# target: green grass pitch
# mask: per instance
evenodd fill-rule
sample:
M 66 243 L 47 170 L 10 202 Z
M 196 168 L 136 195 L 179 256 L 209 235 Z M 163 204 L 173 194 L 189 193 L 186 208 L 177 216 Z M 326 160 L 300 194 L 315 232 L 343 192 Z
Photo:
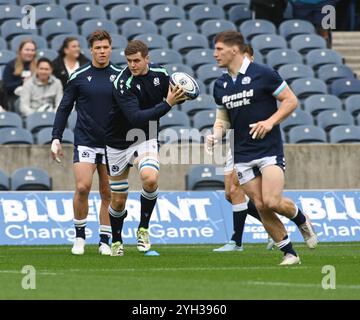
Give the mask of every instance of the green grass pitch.
M 212 253 L 214 245 L 153 245 L 153 249 L 160 253 L 159 257 L 146 256 L 138 252 L 135 246 L 125 246 L 125 257 L 108 257 L 98 255 L 97 246 L 87 246 L 85 256 L 71 256 L 69 246 L 0 246 L 0 299 L 121 299 L 132 300 L 143 299 L 147 300 L 158 299 L 229 299 L 233 300 L 250 299 L 360 299 L 360 243 L 352 243 L 322 243 L 314 250 L 310 250 L 303 244 L 294 244 L 302 260 L 302 265 L 289 267 L 277 266 L 283 254 L 277 250 L 267 251 L 264 244 L 245 244 L 245 252 Z M 36 289 L 28 290 L 23 289 L 21 284 L 25 275 L 20 272 L 25 265 L 32 265 L 36 271 Z M 335 266 L 336 275 L 335 280 L 336 289 L 322 289 L 322 280 L 328 275 L 321 272 L 325 265 Z

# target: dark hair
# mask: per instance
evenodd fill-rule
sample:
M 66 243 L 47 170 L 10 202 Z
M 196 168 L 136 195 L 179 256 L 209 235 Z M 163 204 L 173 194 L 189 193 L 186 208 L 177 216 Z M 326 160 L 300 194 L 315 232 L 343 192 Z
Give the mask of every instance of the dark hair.
M 63 42 L 63 43 L 58 52 L 61 57 L 63 58 L 65 55 L 65 48 L 69 48 L 68 47 L 70 43 L 71 42 L 76 41 L 80 42 L 79 41 L 76 37 L 66 37 Z
M 230 30 L 228 31 L 224 31 L 216 35 L 214 39 L 214 43 L 221 42 L 225 44 L 226 45 L 234 46 L 235 44 L 243 53 L 244 51 L 244 45 L 245 47 L 244 39 L 243 35 L 239 32 Z
M 149 51 L 148 47 L 147 46 L 143 41 L 137 40 L 133 40 L 129 41 L 127 46 L 124 52 L 125 56 L 135 54 L 138 52 L 140 52 L 142 57 L 146 57 L 148 55 Z
M 51 68 L 52 69 L 53 69 L 53 65 L 51 61 L 47 58 L 46 57 L 42 57 L 38 59 L 37 62 L 37 67 L 38 67 L 40 63 L 45 62 L 49 64 Z
M 244 47 L 243 51 L 244 55 L 246 53 L 250 55 L 251 56 L 255 55 L 254 54 L 254 51 L 252 46 L 249 44 L 245 44 Z
M 97 30 L 90 34 L 90 35 L 88 38 L 88 44 L 90 49 L 93 45 L 93 44 L 95 41 L 108 40 L 110 45 L 111 45 L 112 41 L 110 34 L 107 31 L 103 30 Z

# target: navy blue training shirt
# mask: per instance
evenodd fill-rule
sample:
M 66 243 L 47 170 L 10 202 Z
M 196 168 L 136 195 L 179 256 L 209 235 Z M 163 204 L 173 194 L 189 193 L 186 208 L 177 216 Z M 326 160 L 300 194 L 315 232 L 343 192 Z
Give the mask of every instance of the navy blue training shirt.
M 118 67 L 111 63 L 105 68 L 95 68 L 92 63 L 88 63 L 79 68 L 71 75 L 65 88 L 63 97 L 57 111 L 52 133 L 53 139 L 61 139 L 65 127 L 70 113 L 74 106 L 74 102 L 76 103 L 77 119 L 76 125 L 74 130 L 75 140 L 74 144 L 92 147 L 105 147 L 105 130 L 107 123 L 112 102 L 112 98 L 113 82 L 121 71 Z
M 277 72 L 267 66 L 253 63 L 249 59 L 245 58 L 234 83 L 234 81 L 229 73 L 225 73 L 215 81 L 213 94 L 216 102 L 220 107 L 218 108 L 227 110 L 231 124 L 231 128 L 234 129 L 234 151 L 233 149 L 235 163 L 247 162 L 269 156 L 283 156 L 283 146 L 280 129 L 279 125 L 273 127 L 271 131 L 267 133 L 263 139 L 253 139 L 249 133 L 251 129 L 249 125 L 256 122 L 266 120 L 277 111 L 277 105 L 276 98 L 287 85 Z
M 126 149 L 135 142 L 131 139 L 127 139 L 128 132 L 133 129 L 141 129 L 145 136 L 146 140 L 157 138 L 158 130 L 158 119 L 172 109 L 165 100 L 167 96 L 169 85 L 169 77 L 165 68 L 157 64 L 149 64 L 149 71 L 144 75 L 134 77 L 128 67 L 123 70 L 114 82 L 113 95 L 113 103 L 108 126 L 106 133 L 106 145 L 118 149 Z M 149 121 L 157 121 L 157 129 L 153 135 L 149 128 Z

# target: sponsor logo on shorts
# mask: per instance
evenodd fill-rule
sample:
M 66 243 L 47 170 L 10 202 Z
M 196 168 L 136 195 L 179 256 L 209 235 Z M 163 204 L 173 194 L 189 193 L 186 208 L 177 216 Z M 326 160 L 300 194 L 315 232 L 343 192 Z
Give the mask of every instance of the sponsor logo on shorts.
M 90 153 L 86 151 L 83 151 L 81 155 L 82 158 L 89 158 L 90 157 Z
M 113 171 L 114 173 L 119 171 L 120 170 L 119 166 L 115 165 L 112 165 L 111 169 L 112 173 Z

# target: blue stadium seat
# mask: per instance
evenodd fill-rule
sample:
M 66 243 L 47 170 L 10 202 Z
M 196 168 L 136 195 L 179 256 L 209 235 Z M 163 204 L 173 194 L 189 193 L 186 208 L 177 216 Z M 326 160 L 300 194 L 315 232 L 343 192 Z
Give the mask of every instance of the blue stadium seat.
M 0 50 L 6 50 L 7 48 L 7 42 L 2 38 L 0 38 Z
M 208 20 L 203 23 L 200 27 L 201 33 L 205 36 L 207 37 L 211 44 L 215 35 L 223 31 L 229 30 L 233 30 L 235 31 L 237 30 L 235 24 L 229 21 L 225 20 Z
M 197 80 L 198 79 L 202 81 L 206 84 L 208 84 L 215 79 L 219 78 L 223 73 L 223 69 L 219 68 L 216 64 L 206 64 L 199 67 L 196 72 L 197 76 Z
M 0 171 L 0 191 L 6 191 L 10 190 L 10 182 L 9 178 L 7 174 L 1 170 Z
M 141 8 L 134 5 L 131 5 L 123 4 L 121 5 L 117 5 L 111 8 L 110 11 L 109 16 L 110 14 L 110 20 L 113 21 L 119 25 L 123 24 L 125 21 L 133 19 L 142 20 L 140 19 L 145 19 L 146 17 L 145 11 Z
M 282 66 L 278 69 L 279 75 L 286 81 L 290 83 L 294 80 L 301 78 L 312 78 L 314 77 L 314 73 L 313 69 L 306 65 L 300 64 L 288 64 Z
M 1 50 L 0 53 L 0 65 L 5 65 L 12 60 L 16 58 L 16 54 L 12 51 L 6 50 Z
M 20 20 L 9 20 L 2 23 L 0 28 L 2 37 L 3 38 L 8 41 L 18 35 L 30 35 L 37 34 L 37 29 L 25 29 L 23 28 Z
M 201 80 L 197 79 L 194 80 L 196 80 L 199 87 L 199 90 L 200 94 L 203 93 L 209 93 L 208 91 L 208 86 L 205 85 Z M 212 92 L 210 93 L 211 95 L 212 93 Z
M 188 33 L 195 33 L 197 32 L 197 28 L 194 22 L 182 19 L 175 19 L 166 21 L 161 25 L 160 30 L 162 35 L 166 37 L 169 41 L 175 36 L 179 34 Z
M 251 19 L 252 15 L 252 13 L 248 5 L 235 5 L 230 8 L 228 12 L 228 16 L 230 21 L 237 25 L 241 24 L 241 23 L 250 19 Z
M 121 34 L 125 37 L 130 40 L 134 37 L 138 35 L 141 35 L 145 33 L 151 33 L 155 34 L 159 32 L 157 32 L 157 27 L 154 22 L 146 20 L 130 20 L 125 22 L 124 22 L 121 28 Z
M 316 34 L 307 34 L 305 35 L 298 35 L 292 38 L 290 42 L 290 48 L 300 52 L 300 53 L 305 54 L 310 51 L 312 50 L 319 49 L 325 49 L 326 47 L 326 42 L 323 37 L 320 36 Z
M 252 38 L 251 43 L 252 47 L 255 49 L 259 50 L 262 54 L 266 54 L 270 51 L 276 49 L 285 49 L 288 47 L 284 38 L 278 35 L 274 34 L 265 34 L 263 35 L 258 35 Z
M 297 79 L 292 82 L 291 87 L 292 89 L 299 99 L 303 99 L 311 95 L 316 94 L 327 94 L 327 86 L 322 80 L 314 78 L 303 78 L 301 79 Z
M 306 63 L 310 66 L 316 70 L 321 66 L 323 65 L 330 64 L 336 64 L 340 65 L 343 64 L 343 60 L 342 56 L 335 51 L 334 50 L 326 49 L 316 49 L 311 51 L 306 54 Z
M 204 93 L 200 94 L 197 98 L 193 100 L 187 101 L 181 105 L 181 109 L 182 111 L 187 113 L 190 117 L 197 113 L 197 112 L 205 110 L 216 110 L 216 104 L 212 95 L 208 95 Z
M 264 34 L 276 34 L 276 29 L 275 25 L 271 22 L 266 20 L 259 19 L 256 19 L 252 20 L 248 20 L 243 22 L 240 26 L 240 31 L 244 37 L 245 41 L 249 42 L 254 36 Z
M 181 126 L 172 126 L 164 129 L 159 132 L 159 142 L 162 144 L 167 144 L 180 143 L 184 144 L 191 143 L 201 143 L 202 141 L 201 133 L 196 129 L 191 127 Z
M 106 12 L 104 8 L 98 5 L 86 4 L 75 5 L 70 11 L 70 14 L 71 20 L 78 24 L 79 25 L 83 23 L 84 21 L 92 19 L 107 19 Z
M 224 190 L 224 176 L 220 172 L 224 169 L 222 168 L 211 165 L 196 165 L 190 170 L 186 176 L 186 190 L 194 190 L 198 191 L 205 190 Z
M 126 47 L 128 42 L 126 38 L 123 36 L 116 33 L 110 33 L 110 35 L 112 39 L 112 48 L 115 49 L 122 49 Z
M 190 66 L 183 64 L 166 64 L 164 67 L 166 68 L 169 74 L 171 74 L 175 72 L 184 72 L 192 76 L 194 76 L 194 72 L 192 68 Z
M 316 126 L 310 125 L 300 125 L 302 126 L 297 126 L 290 129 L 288 135 L 289 139 L 289 143 L 325 143 L 327 142 L 326 135 L 325 131 L 321 128 Z
M 116 64 L 120 66 L 123 65 L 127 64 L 127 60 L 124 53 L 124 49 L 118 48 L 119 49 L 114 49 L 112 50 L 111 61 Z
M 0 129 L 0 144 L 32 144 L 34 143 L 32 134 L 29 130 L 21 128 L 14 127 L 12 128 L 6 128 Z
M 360 80 L 358 79 L 340 79 L 333 81 L 330 87 L 330 92 L 335 95 L 342 99 L 354 94 L 360 94 Z
M 59 1 L 59 5 L 63 6 L 66 10 L 71 10 L 72 7 L 76 5 L 83 4 L 96 4 L 96 1 L 94 0 L 57 0 Z
M 59 34 L 53 37 L 51 41 L 50 42 L 50 46 L 52 50 L 58 51 L 62 45 L 65 38 L 70 37 L 75 37 L 79 42 L 81 49 L 88 48 L 88 44 L 86 38 L 76 33 L 72 33 L 68 34 Z
M 185 19 L 185 12 L 181 7 L 174 5 L 157 5 L 153 7 L 152 7 L 149 12 L 149 19 L 158 25 L 162 25 L 161 24 L 168 20 L 175 19 Z
M 74 131 L 77 119 L 77 113 L 76 111 L 72 111 L 69 116 L 68 119 L 67 126 L 70 130 Z
M 45 21 L 51 19 L 59 19 L 59 18 L 63 19 L 67 19 L 67 13 L 64 7 L 54 4 L 44 4 L 36 7 L 36 20 L 38 25 L 40 25 Z
M 2 81 L 3 77 L 3 71 L 5 67 L 5 65 L 0 65 L 0 81 Z
M 40 58 L 44 57 L 47 58 L 52 61 L 56 59 L 58 56 L 58 52 L 54 50 L 50 49 L 39 49 L 41 50 L 37 50 L 37 57 Z
M 145 34 L 137 35 L 134 39 L 143 41 L 148 46 L 149 50 L 155 49 L 168 48 L 168 42 L 165 37 L 162 36 L 158 34 L 144 33 Z
M 149 52 L 151 62 L 162 64 L 167 64 L 182 63 L 182 56 L 176 50 L 170 49 L 154 49 Z
M 16 170 L 12 173 L 11 178 L 11 190 L 16 191 L 22 191 L 51 190 L 52 186 L 51 178 L 45 170 L 39 168 L 31 167 L 24 167 Z
M 52 140 L 52 127 L 47 127 L 42 129 L 37 133 L 36 138 L 37 144 L 43 145 L 44 144 L 51 144 Z M 73 131 L 67 128 L 65 128 L 63 134 L 61 142 L 63 144 L 73 144 L 74 142 L 74 135 Z
M 9 5 L 9 4 L 13 5 L 17 5 L 17 0 L 0 0 L 0 5 Z
M 325 130 L 328 131 L 332 128 L 339 125 L 352 125 L 354 124 L 354 120 L 352 116 L 349 112 L 342 110 L 327 110 L 320 112 L 317 116 L 317 120 L 318 126 L 319 126 Z
M 44 22 L 41 27 L 41 32 L 42 36 L 49 40 L 55 36 L 57 35 L 64 34 L 77 34 L 78 32 L 77 25 L 73 21 L 65 19 L 51 19 Z
M 245 5 L 249 7 L 250 4 L 250 0 L 216 0 L 216 4 L 220 6 L 225 10 L 227 11 L 234 6 L 241 4 Z
M 359 113 L 360 113 L 360 94 L 356 94 L 350 96 L 345 99 L 345 109 L 351 113 L 351 114 L 356 115 Z M 360 126 L 360 123 L 359 124 Z
M 12 51 L 17 51 L 22 41 L 30 38 L 31 39 L 36 43 L 37 49 L 47 49 L 48 47 L 46 39 L 41 36 L 37 35 L 17 35 L 12 39 L 10 43 L 10 47 Z
M 81 32 L 81 35 L 85 37 L 86 39 L 93 31 L 98 29 L 105 30 L 109 33 L 113 33 L 117 34 L 118 33 L 118 29 L 117 25 L 113 22 L 109 20 L 105 19 L 100 19 L 95 18 L 97 19 L 91 19 L 86 21 L 82 24 L 80 28 Z
M 195 24 L 199 25 L 203 23 L 204 21 L 213 19 L 218 20 L 220 20 L 225 19 L 225 15 L 223 10 L 221 7 L 214 5 L 209 4 L 211 5 L 205 4 L 207 5 L 197 5 L 193 7 L 189 10 L 189 20 L 190 20 L 196 23 Z
M 135 5 L 135 0 L 98 0 L 98 4 L 107 10 L 109 10 L 113 7 L 120 4 L 128 4 Z
M 360 128 L 359 126 L 347 125 L 341 125 L 335 127 L 331 129 L 329 133 L 330 143 L 360 143 Z
M 322 80 L 328 84 L 330 84 L 335 80 L 343 78 L 347 78 L 351 79 L 355 78 L 355 76 L 353 72 L 348 66 L 344 65 L 324 65 L 319 68 L 317 72 L 318 76 L 318 78 Z
M 7 20 L 15 19 L 16 20 L 21 20 L 23 16 L 21 12 L 21 7 L 16 5 L 6 4 L 2 5 L 0 5 L 0 24 Z
M 285 131 L 287 131 L 293 127 L 301 125 L 313 125 L 314 123 L 313 118 L 310 114 L 305 111 L 304 111 L 299 108 L 296 109 L 296 110 L 291 113 L 289 117 L 284 120 L 281 124 L 281 129 Z
M 0 128 L 11 127 L 17 127 L 21 128 L 23 126 L 22 123 L 22 118 L 17 113 L 13 112 L 0 112 Z
M 184 112 L 177 110 L 172 110 L 167 113 L 167 114 L 160 118 L 159 129 L 160 130 L 173 126 L 181 126 L 190 127 L 190 120 L 187 114 Z
M 279 34 L 282 36 L 287 40 L 291 40 L 291 38 L 297 35 L 304 34 L 313 34 L 315 33 L 315 29 L 313 25 L 313 24 L 308 21 L 304 20 L 292 19 L 294 20 L 290 20 L 284 21 L 280 24 L 279 29 Z
M 209 49 L 196 49 L 189 51 L 185 56 L 186 64 L 191 67 L 195 70 L 200 66 L 204 64 L 210 64 L 214 63 L 213 50 Z
M 203 110 L 205 111 L 200 111 L 196 113 L 193 117 L 193 126 L 201 131 L 207 128 L 212 128 L 216 118 L 216 110 Z
M 177 4 L 187 11 L 188 11 L 193 7 L 197 5 L 204 5 L 213 4 L 213 1 L 209 0 L 177 0 Z
M 19 5 L 22 6 L 29 5 L 36 6 L 36 10 L 40 5 L 47 4 L 54 4 L 57 2 L 54 0 L 19 0 Z
M 148 10 L 150 10 L 153 6 L 158 5 L 164 4 L 166 5 L 170 5 L 174 4 L 174 1 L 172 0 L 138 0 L 138 4 L 147 11 Z
M 337 111 L 342 109 L 342 104 L 341 100 L 337 97 L 333 95 L 323 94 L 316 94 L 309 97 L 304 100 L 304 110 L 313 115 L 315 115 L 320 112 L 326 110 L 337 110 Z
M 303 60 L 301 54 L 296 51 L 292 49 L 276 49 L 269 52 L 266 57 L 267 61 L 267 64 L 271 67 L 277 69 L 283 65 L 290 64 L 302 64 Z
M 54 123 L 55 117 L 55 112 L 34 112 L 26 117 L 25 120 L 25 126 L 32 134 L 36 133 L 43 128 L 48 127 L 52 127 Z
M 208 48 L 208 42 L 207 38 L 203 35 L 195 33 L 183 33 L 185 34 L 180 34 L 175 36 L 171 41 L 172 48 L 177 51 L 183 54 L 185 54 L 191 50 L 196 49 Z

